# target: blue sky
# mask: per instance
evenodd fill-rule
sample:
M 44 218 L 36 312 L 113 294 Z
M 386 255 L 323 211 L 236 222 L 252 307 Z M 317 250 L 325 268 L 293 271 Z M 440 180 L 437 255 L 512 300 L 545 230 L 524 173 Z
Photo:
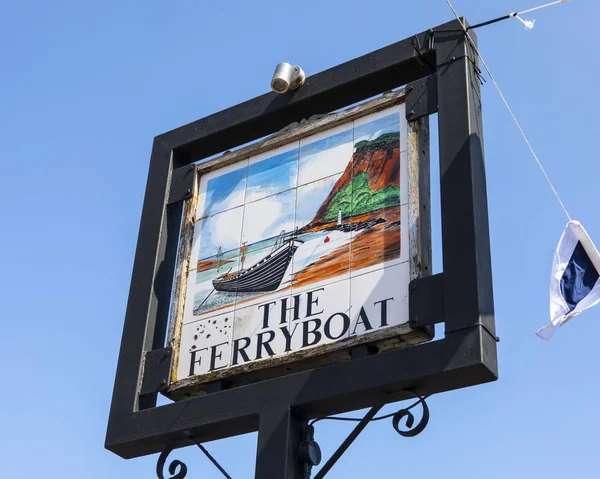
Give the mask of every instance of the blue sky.
M 4 354 L 0 369 L 7 380 L 0 401 L 0 461 L 3 477 L 115 479 L 154 477 L 155 456 L 125 461 L 104 450 L 103 444 L 153 136 L 267 92 L 274 66 L 283 60 L 299 65 L 310 75 L 452 19 L 444 0 L 421 2 L 332 0 L 279 3 L 233 1 L 225 9 L 222 2 L 108 0 L 101 2 L 22 0 L 0 4 L 0 35 L 2 70 L 0 77 L 0 201 L 3 217 L 0 239 L 0 297 Z M 533 333 L 548 321 L 548 288 L 552 255 L 566 220 L 489 81 L 482 88 L 495 299 L 501 377 L 498 382 L 430 398 L 431 424 L 417 439 L 400 438 L 387 421 L 370 425 L 327 477 L 402 477 L 475 479 L 597 477 L 599 365 L 600 306 L 564 326 L 550 342 L 541 342 Z M 514 19 L 478 31 L 480 47 L 573 217 L 581 221 L 598 245 L 600 238 L 597 201 L 599 97 L 596 93 L 600 57 L 593 52 L 600 2 L 577 0 L 524 16 L 538 21 L 531 32 Z M 256 435 L 248 435 L 207 445 L 235 479 L 249 478 L 253 469 Z M 540 4 L 532 0 L 454 0 L 454 6 L 474 23 Z M 352 425 L 333 423 L 317 425 L 317 437 L 326 458 L 346 436 Z M 189 477 L 220 478 L 219 473 L 194 449 L 175 454 L 189 464 Z M 438 188 L 433 185 L 435 270 L 440 272 Z

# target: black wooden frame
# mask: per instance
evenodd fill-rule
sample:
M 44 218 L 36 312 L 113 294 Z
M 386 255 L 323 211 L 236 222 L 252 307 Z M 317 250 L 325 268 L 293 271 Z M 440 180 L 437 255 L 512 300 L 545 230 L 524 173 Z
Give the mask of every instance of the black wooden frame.
M 266 94 L 156 137 L 154 141 L 105 446 L 125 459 L 162 451 L 169 446 L 178 447 L 213 440 L 258 430 L 258 446 L 255 479 L 303 478 L 297 451 L 307 420 L 412 397 L 407 388 L 426 395 L 497 380 L 497 363 L 486 187 L 483 148 L 479 74 L 476 57 L 458 21 L 453 21 L 309 77 L 301 89 L 284 95 Z M 406 110 L 409 121 L 438 111 L 443 262 L 443 273 L 413 281 L 410 288 L 411 325 L 418 326 L 445 322 L 444 339 L 409 348 L 388 352 L 221 391 L 156 408 L 157 388 L 142 388 L 142 384 L 153 383 L 151 364 L 158 363 L 164 346 L 183 203 L 191 163 L 273 133 L 291 123 L 316 114 L 326 113 L 407 84 Z

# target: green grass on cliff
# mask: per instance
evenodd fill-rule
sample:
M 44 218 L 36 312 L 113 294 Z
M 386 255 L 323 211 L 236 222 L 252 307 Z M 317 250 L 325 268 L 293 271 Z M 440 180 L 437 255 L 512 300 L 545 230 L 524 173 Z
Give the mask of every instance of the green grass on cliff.
M 357 152 L 359 153 L 367 151 L 372 151 L 397 147 L 399 146 L 400 135 L 399 132 L 394 132 L 390 133 L 386 133 L 371 141 L 365 140 L 357 142 L 354 146 Z
M 338 211 L 341 210 L 344 218 L 361 214 L 400 204 L 400 187 L 393 185 L 389 185 L 376 191 L 372 191 L 368 183 L 368 173 L 361 172 L 354 176 L 353 181 L 335 195 L 325 215 L 324 220 L 328 222 L 337 220 L 338 216 Z

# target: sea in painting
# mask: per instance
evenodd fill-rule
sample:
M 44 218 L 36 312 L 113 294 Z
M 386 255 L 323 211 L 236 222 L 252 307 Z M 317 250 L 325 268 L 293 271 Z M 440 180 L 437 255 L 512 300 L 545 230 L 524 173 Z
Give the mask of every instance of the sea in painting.
M 201 199 L 199 203 L 195 230 L 198 260 L 195 266 L 193 316 L 201 316 L 236 304 L 240 305 L 274 292 L 305 288 L 314 283 L 332 279 L 400 258 L 401 194 L 400 116 L 397 112 L 356 121 L 250 160 L 207 178 L 201 178 Z

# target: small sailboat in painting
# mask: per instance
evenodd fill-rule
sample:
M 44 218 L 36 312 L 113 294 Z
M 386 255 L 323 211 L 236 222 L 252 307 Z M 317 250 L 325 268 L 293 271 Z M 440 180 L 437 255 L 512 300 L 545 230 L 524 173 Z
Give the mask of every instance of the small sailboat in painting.
M 275 291 L 280 285 L 289 264 L 294 254 L 298 248 L 303 242 L 294 235 L 290 239 L 285 239 L 285 231 L 282 231 L 278 237 L 271 251 L 257 263 L 246 269 L 242 268 L 247 248 L 244 243 L 240 249 L 241 257 L 241 269 L 233 274 L 226 274 L 219 276 L 212 281 L 215 290 L 225 292 L 266 292 Z

